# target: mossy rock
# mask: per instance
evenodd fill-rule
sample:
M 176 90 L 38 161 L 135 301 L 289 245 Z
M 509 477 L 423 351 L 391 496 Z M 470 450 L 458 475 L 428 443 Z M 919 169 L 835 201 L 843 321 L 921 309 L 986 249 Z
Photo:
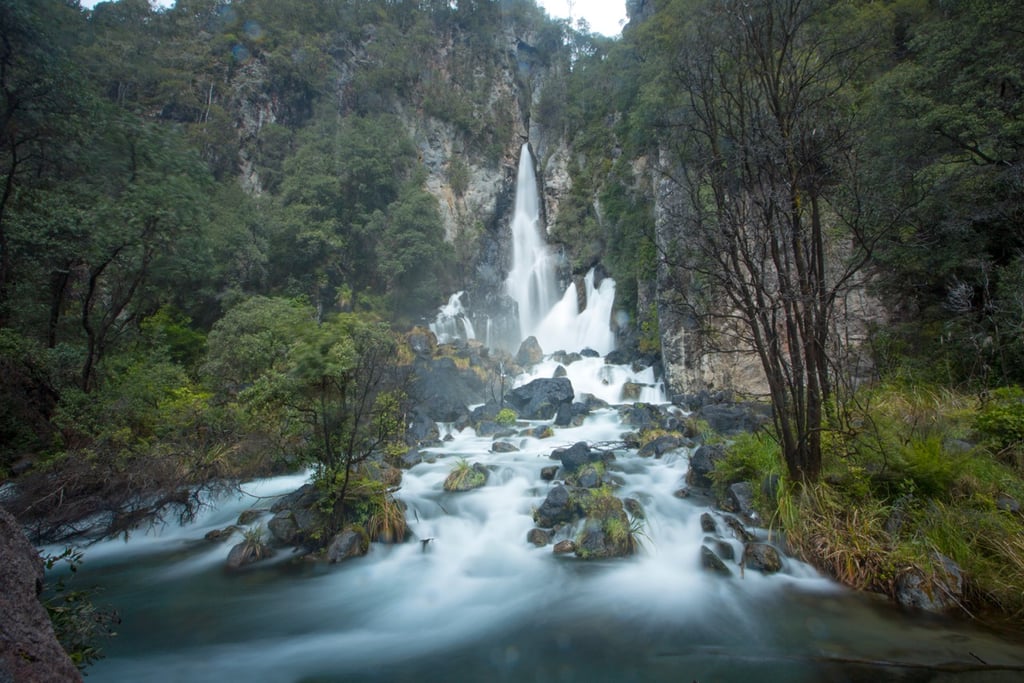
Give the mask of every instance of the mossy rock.
M 487 469 L 479 463 L 474 463 L 470 465 L 463 460 L 448 476 L 443 485 L 444 490 L 450 492 L 463 492 L 482 487 L 486 484 L 489 474 Z

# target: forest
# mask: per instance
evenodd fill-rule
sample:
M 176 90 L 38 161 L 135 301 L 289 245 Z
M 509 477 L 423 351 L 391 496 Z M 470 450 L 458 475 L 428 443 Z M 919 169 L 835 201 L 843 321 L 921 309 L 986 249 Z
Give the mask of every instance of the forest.
M 545 188 L 548 240 L 561 250 L 566 282 L 598 266 L 617 281 L 620 347 L 666 361 L 670 337 L 684 327 L 708 354 L 748 350 L 766 381 L 758 399 L 774 407 L 771 427 L 732 442 L 715 484 L 773 476 L 785 483 L 776 497 L 759 499 L 763 518 L 785 528 L 796 551 L 847 585 L 892 594 L 897 567 L 917 565 L 929 578 L 942 571 L 936 552 L 954 559 L 971 579 L 965 610 L 1017 618 L 1024 610 L 1024 149 L 1024 4 L 975 0 L 633 1 L 623 36 L 610 39 L 548 16 L 530 0 L 179 0 L 169 10 L 130 0 L 81 7 L 77 0 L 0 0 L 0 474 L 4 506 L 43 537 L 101 510 L 116 511 L 118 528 L 219 483 L 313 466 L 338 500 L 352 495 L 349 472 L 372 453 L 404 449 L 406 338 L 457 290 L 494 290 L 508 269 L 505 233 L 518 148 L 529 136 Z M 732 388 L 724 382 L 670 387 L 673 396 Z M 854 297 L 871 311 L 852 324 Z

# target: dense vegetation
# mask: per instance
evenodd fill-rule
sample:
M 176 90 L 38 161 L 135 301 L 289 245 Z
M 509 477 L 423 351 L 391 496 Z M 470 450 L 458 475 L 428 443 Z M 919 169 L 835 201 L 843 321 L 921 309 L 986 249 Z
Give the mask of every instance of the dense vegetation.
M 929 565 L 933 548 L 954 559 L 972 575 L 979 604 L 1024 610 L 1020 517 L 1005 500 L 1022 500 L 1024 341 L 1024 10 L 1020 3 L 908 0 L 842 3 L 814 0 L 750 3 L 658 0 L 615 41 L 552 22 L 529 0 L 182 0 L 157 12 L 144 0 L 119 0 L 85 12 L 75 0 L 0 0 L 0 475 L 22 478 L 20 509 L 46 518 L 44 532 L 97 510 L 150 512 L 194 495 L 194 485 L 299 464 L 313 464 L 332 496 L 349 496 L 349 476 L 370 453 L 395 447 L 405 386 L 394 334 L 471 279 L 479 245 L 476 221 L 447 242 L 437 195 L 428 192 L 422 154 L 407 129 L 409 115 L 439 121 L 454 131 L 460 146 L 445 163 L 452 194 L 466 192 L 470 167 L 495 166 L 517 145 L 514 122 L 520 117 L 569 149 L 571 184 L 549 231 L 577 274 L 600 262 L 615 277 L 641 353 L 658 351 L 660 315 L 675 309 L 726 349 L 745 343 L 759 351 L 776 409 L 776 426 L 753 459 L 740 447 L 734 468 L 746 477 L 783 474 L 782 497 L 765 503 L 799 548 L 844 581 L 885 591 L 897 561 Z M 543 88 L 502 108 L 493 106 L 491 84 L 510 71 L 496 37 L 511 29 L 525 47 L 510 72 L 519 89 L 531 69 L 544 70 Z M 851 355 L 840 325 L 849 294 L 867 292 L 881 311 L 862 333 L 869 363 Z

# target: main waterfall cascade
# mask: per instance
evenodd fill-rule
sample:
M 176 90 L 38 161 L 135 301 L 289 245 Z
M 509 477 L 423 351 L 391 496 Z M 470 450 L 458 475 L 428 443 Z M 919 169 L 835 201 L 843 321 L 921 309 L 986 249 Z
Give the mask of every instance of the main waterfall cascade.
M 120 636 L 103 645 L 107 655 L 89 670 L 95 681 L 286 682 L 365 681 L 425 683 L 480 680 L 592 682 L 647 681 L 843 681 L 852 666 L 861 680 L 902 681 L 905 671 L 932 662 L 1024 664 L 1021 650 L 967 625 L 919 621 L 871 598 L 844 590 L 794 558 L 785 558 L 781 573 L 766 576 L 728 560 L 728 577 L 702 570 L 702 549 L 711 545 L 723 556 L 742 557 L 743 543 L 731 534 L 725 515 L 698 498 L 680 498 L 692 452 L 683 447 L 653 459 L 626 447 L 618 408 L 595 409 L 577 426 L 555 427 L 552 420 L 521 421 L 512 435 L 492 437 L 440 423 L 441 443 L 425 450 L 423 461 L 405 471 L 396 495 L 403 503 L 414 540 L 393 545 L 372 543 L 368 555 L 336 565 L 297 561 L 285 550 L 237 573 L 223 569 L 230 547 L 246 534 L 267 534 L 268 513 L 244 529 L 236 524 L 242 510 L 269 508 L 276 497 L 300 486 L 306 474 L 247 483 L 239 494 L 211 502 L 191 524 L 140 530 L 125 540 L 106 540 L 89 547 L 76 580 L 102 586 L 101 602 L 121 611 Z M 617 497 L 637 500 L 644 514 L 633 519 L 642 548 L 632 557 L 598 561 L 555 555 L 550 544 L 539 548 L 527 540 L 537 510 L 554 484 L 541 476 L 553 450 L 582 441 L 614 451 L 605 471 Z M 580 312 L 575 289 L 552 295 L 551 257 L 539 237 L 532 166 L 524 146 L 519 185 L 533 195 L 516 199 L 517 225 L 523 228 L 509 287 L 524 285 L 518 293 L 523 334 L 533 334 L 547 353 L 589 347 L 605 354 L 615 347 L 609 324 L 615 282 L 585 276 L 587 306 Z M 513 380 L 519 386 L 564 369 L 578 397 L 588 393 L 613 405 L 623 403 L 626 383 L 642 387 L 635 401 L 664 403 L 651 367 L 639 372 L 594 356 L 562 365 L 548 358 Z M 458 293 L 443 308 L 433 330 L 441 340 L 476 336 Z M 450 494 L 442 488 L 446 476 L 461 462 L 482 465 L 490 474 L 483 488 Z M 203 540 L 208 531 L 235 528 L 228 544 Z M 583 522 L 556 530 L 554 540 L 573 537 Z M 766 530 L 750 529 L 762 540 L 773 541 Z
M 517 303 L 519 339 L 510 340 L 492 340 L 489 333 L 484 339 L 487 345 L 500 342 L 513 349 L 530 336 L 535 337 L 544 352 L 578 351 L 588 347 L 603 355 L 615 350 L 615 336 L 610 324 L 615 298 L 615 281 L 607 276 L 597 285 L 593 269 L 583 279 L 584 292 L 578 292 L 576 283 L 572 283 L 560 294 L 557 270 L 558 259 L 544 239 L 537 182 L 528 142 L 521 147 L 511 228 L 512 264 L 505 285 L 508 296 Z M 458 339 L 475 339 L 469 313 L 461 305 L 461 292 L 449 298 L 448 303 L 440 308 L 434 321 L 430 326 L 442 343 Z M 580 310 L 581 293 L 586 308 Z

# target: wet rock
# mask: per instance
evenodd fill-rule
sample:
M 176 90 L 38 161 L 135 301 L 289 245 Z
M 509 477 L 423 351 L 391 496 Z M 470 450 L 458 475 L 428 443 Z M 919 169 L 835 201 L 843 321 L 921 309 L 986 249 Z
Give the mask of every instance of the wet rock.
M 951 559 L 940 553 L 934 552 L 932 558 L 936 565 L 936 574 L 930 582 L 918 568 L 912 568 L 901 572 L 896 578 L 896 601 L 903 606 L 939 613 L 953 610 L 962 603 L 963 593 L 963 576 L 960 567 Z
M 755 541 L 756 537 L 752 533 L 748 531 L 740 521 L 734 517 L 730 516 L 724 516 L 724 521 L 737 538 L 745 543 L 749 543 Z
M 567 377 L 567 372 L 566 368 L 562 365 L 558 365 L 553 373 L 553 377 L 556 378 Z
M 641 431 L 649 429 L 656 428 L 660 425 L 661 415 L 658 407 L 650 404 L 640 403 L 636 403 L 631 405 L 621 406 L 619 409 L 619 416 L 622 423 L 636 428 Z
M 559 467 L 555 465 L 551 465 L 553 466 L 542 467 L 540 476 L 543 481 L 553 481 L 558 471 Z
M 222 529 L 211 530 L 204 535 L 204 539 L 208 541 L 220 543 L 226 541 L 239 530 L 237 526 L 233 525 Z
M 723 576 L 732 576 L 732 572 L 720 558 L 709 548 L 705 545 L 701 545 L 700 558 L 701 568 L 706 571 L 715 574 Z
M 274 538 L 279 542 L 285 545 L 300 545 L 304 539 L 293 512 L 289 511 L 284 511 L 279 513 L 268 522 L 268 529 Z
M 527 535 L 527 541 L 537 547 L 542 547 L 549 544 L 551 536 L 549 532 L 539 528 L 532 528 Z
M 573 352 L 567 352 L 563 350 L 559 350 L 552 354 L 552 359 L 564 366 L 569 365 L 582 359 L 582 357 L 579 353 Z
M 574 473 L 586 464 L 601 462 L 605 461 L 606 457 L 606 452 L 591 449 L 586 442 L 578 442 L 567 448 L 557 449 L 552 452 L 551 458 L 560 460 L 563 468 L 567 476 Z
M 539 527 L 546 528 L 551 528 L 560 523 L 566 523 L 576 521 L 582 514 L 582 510 L 578 502 L 571 495 L 569 489 L 561 485 L 556 485 L 549 492 L 541 506 L 533 513 L 534 520 Z
M 275 553 L 268 545 L 261 542 L 248 539 L 233 546 L 229 552 L 226 562 L 227 569 L 238 569 L 242 567 L 270 557 Z
M 578 353 L 584 358 L 599 358 L 600 354 L 596 350 L 589 348 L 584 348 Z
M 335 535 L 328 546 L 326 553 L 326 558 L 329 563 L 337 563 L 352 558 L 363 556 L 368 552 L 369 542 L 365 534 L 351 528 L 347 528 Z
M 554 419 L 554 426 L 565 427 L 571 425 L 575 415 L 573 406 L 576 404 L 568 403 L 563 403 L 558 406 Z
M 544 353 L 536 337 L 531 336 L 522 341 L 514 359 L 518 365 L 525 367 L 531 366 L 541 362 L 543 359 Z
M 489 477 L 489 473 L 486 467 L 479 463 L 474 463 L 470 466 L 460 465 L 448 475 L 444 482 L 443 487 L 445 491 L 454 492 L 464 492 L 483 487 L 486 483 Z
M 540 439 L 544 439 L 554 437 L 554 431 L 550 425 L 540 425 L 521 430 L 518 434 L 521 436 L 530 437 Z
M 600 487 L 603 482 L 603 468 L 594 463 L 588 463 L 579 468 L 576 472 L 567 476 L 567 483 L 586 489 L 591 489 Z
M 258 509 L 250 509 L 242 512 L 238 517 L 237 524 L 241 526 L 246 526 L 250 525 L 268 512 L 266 510 Z
M 697 417 L 707 422 L 710 428 L 718 434 L 728 436 L 746 432 L 751 432 L 770 421 L 771 417 L 767 407 L 754 404 L 740 404 L 725 403 L 704 405 L 696 413 Z
M 723 447 L 719 445 L 703 445 L 695 451 L 690 460 L 690 466 L 686 476 L 686 481 L 689 486 L 708 489 L 713 485 L 710 475 L 714 470 L 717 463 L 725 458 L 725 452 Z
M 313 484 L 306 484 L 296 490 L 279 498 L 270 508 L 271 512 L 276 513 L 286 510 L 303 507 L 306 508 L 316 504 L 319 499 L 319 494 L 316 488 Z
M 416 446 L 438 441 L 440 437 L 436 421 L 431 418 L 425 411 L 418 408 L 411 413 L 406 430 L 406 443 L 411 446 Z
M 505 441 L 496 441 L 492 443 L 490 450 L 494 453 L 505 453 L 518 452 L 520 449 L 512 443 Z
M 82 677 L 55 637 L 50 619 L 38 597 L 43 588 L 44 574 L 44 563 L 12 515 L 0 507 L 0 616 L 0 680 L 4 683 L 63 683 L 69 681 L 81 681 Z
M 754 542 L 746 545 L 744 549 L 743 558 L 743 566 L 755 570 L 765 574 L 771 574 L 776 573 L 782 569 L 782 561 L 778 550 L 769 544 Z
M 712 549 L 716 555 L 725 561 L 735 561 L 736 557 L 736 553 L 732 544 L 725 540 L 720 538 L 704 537 L 704 545 Z
M 563 403 L 571 406 L 574 396 L 572 385 L 568 378 L 540 378 L 509 392 L 506 399 L 510 406 L 518 412 L 524 419 L 539 420 L 547 420 L 555 416 Z
M 623 386 L 621 394 L 621 399 L 624 401 L 629 401 L 633 402 L 639 400 L 645 385 L 643 384 L 632 382 L 626 382 Z
M 701 530 L 706 533 L 715 533 L 717 530 L 717 526 L 713 517 L 709 512 L 703 512 L 700 517 Z
M 651 457 L 660 458 L 663 454 L 681 447 L 683 443 L 682 439 L 678 436 L 669 434 L 658 437 L 641 447 L 636 455 L 643 457 Z
M 625 509 L 629 515 L 636 519 L 646 519 L 646 513 L 641 503 L 636 498 L 623 498 L 623 504 Z
M 757 520 L 757 514 L 754 508 L 754 494 L 752 485 L 748 482 L 737 482 L 728 487 L 723 505 L 724 510 L 738 513 L 750 520 Z
M 677 498 L 682 499 L 686 499 L 690 497 L 691 493 L 688 488 L 681 488 L 674 491 L 672 495 Z
M 562 540 L 555 544 L 553 548 L 553 553 L 561 555 L 575 553 L 576 551 L 576 544 L 571 540 Z

